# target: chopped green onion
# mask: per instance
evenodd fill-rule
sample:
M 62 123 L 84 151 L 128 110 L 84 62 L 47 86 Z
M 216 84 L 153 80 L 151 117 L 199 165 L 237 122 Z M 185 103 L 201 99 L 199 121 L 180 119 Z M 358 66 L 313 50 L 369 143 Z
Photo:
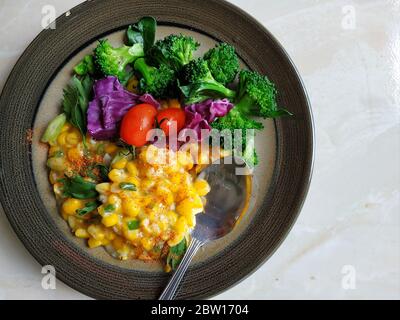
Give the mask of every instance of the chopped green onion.
M 91 202 L 89 202 L 85 204 L 85 207 L 81 209 L 77 209 L 76 212 L 79 216 L 83 216 L 90 212 L 94 211 L 98 206 L 98 203 L 95 201 Z
M 116 209 L 114 205 L 112 204 L 108 204 L 108 205 L 104 207 L 104 211 L 107 212 L 111 212 L 115 210 Z
M 134 230 L 139 228 L 140 224 L 138 220 L 132 220 L 127 223 L 129 231 L 130 230 Z
M 122 190 L 135 191 L 137 190 L 136 185 L 132 183 L 124 182 L 120 183 L 119 185 Z

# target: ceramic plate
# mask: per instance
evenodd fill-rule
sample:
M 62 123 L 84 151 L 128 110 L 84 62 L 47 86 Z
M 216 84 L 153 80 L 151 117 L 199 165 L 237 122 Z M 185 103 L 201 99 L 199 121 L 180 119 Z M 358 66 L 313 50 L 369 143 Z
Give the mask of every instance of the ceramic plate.
M 47 124 L 60 110 L 62 90 L 70 79 L 72 67 L 95 46 L 98 39 L 106 37 L 113 43 L 120 44 L 127 26 L 146 15 L 153 15 L 160 24 L 156 36 L 160 38 L 171 33 L 181 33 L 193 36 L 201 43 L 200 54 L 213 47 L 216 42 L 224 41 L 235 45 L 244 67 L 264 73 L 275 83 L 279 93 L 278 103 L 293 113 L 294 117 L 264 121 L 265 129 L 257 135 L 256 143 L 261 163 L 256 169 L 250 208 L 236 229 L 229 235 L 205 246 L 195 258 L 179 290 L 178 298 L 207 298 L 223 291 L 249 275 L 271 256 L 286 236 L 295 221 L 306 195 L 311 175 L 313 155 L 313 132 L 311 111 L 302 82 L 291 60 L 274 37 L 251 17 L 236 7 L 223 1 L 167 0 L 128 1 L 122 0 L 106 1 L 98 0 L 83 3 L 57 19 L 55 30 L 44 30 L 28 47 L 15 66 L 2 92 L 0 103 L 0 175 L 0 199 L 10 223 L 25 246 L 42 265 L 54 265 L 58 278 L 77 290 L 95 298 L 130 299 L 156 299 L 168 281 L 169 275 L 164 273 L 160 264 L 137 261 L 119 261 L 112 258 L 102 248 L 88 249 L 83 241 L 74 237 L 66 223 L 58 214 L 55 200 L 48 181 L 46 166 L 47 148 L 38 142 Z

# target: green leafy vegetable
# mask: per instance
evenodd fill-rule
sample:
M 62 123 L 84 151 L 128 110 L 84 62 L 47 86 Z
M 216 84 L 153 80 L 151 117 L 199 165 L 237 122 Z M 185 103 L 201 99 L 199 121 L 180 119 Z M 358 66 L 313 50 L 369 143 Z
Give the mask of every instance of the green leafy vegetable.
M 91 94 L 92 90 L 93 80 L 88 76 L 83 77 L 80 81 L 75 75 L 65 90 L 64 88 L 63 108 L 64 112 L 69 122 L 77 128 L 78 128 L 82 135 L 84 144 L 86 145 L 85 139 L 87 128 L 87 120 L 86 115 Z
M 83 216 L 95 210 L 98 206 L 99 205 L 97 201 L 91 201 L 93 202 L 88 202 L 86 203 L 84 208 L 78 209 L 77 208 L 76 212 L 78 216 Z
M 63 113 L 54 118 L 49 124 L 43 135 L 40 141 L 46 143 L 50 142 L 54 142 L 56 140 L 62 129 L 62 128 L 66 122 L 67 118 L 65 114 Z
M 74 71 L 77 75 L 84 76 L 89 74 L 90 75 L 94 75 L 96 71 L 94 61 L 93 55 L 86 55 L 81 61 L 79 64 L 74 67 Z
M 99 163 L 95 164 L 93 164 L 88 167 L 86 171 L 86 175 L 94 180 L 98 182 L 105 182 L 109 180 L 108 177 L 109 169 L 106 165 Z M 98 170 L 98 174 L 95 173 L 94 170 Z
M 129 230 L 135 230 L 139 228 L 140 224 L 138 220 L 132 220 L 128 222 L 127 225 Z
M 188 240 L 184 239 L 178 244 L 170 248 L 169 251 L 166 261 L 166 264 L 170 266 L 172 270 L 176 270 L 176 269 L 181 261 L 185 252 L 186 252 L 187 246 L 187 241 Z
M 143 44 L 144 53 L 147 53 L 150 48 L 154 45 L 155 40 L 155 36 L 157 25 L 156 20 L 152 17 L 144 17 L 136 24 L 132 25 L 128 27 L 127 33 L 128 45 L 132 46 L 135 44 Z
M 78 199 L 86 199 L 95 198 L 99 195 L 96 190 L 96 184 L 85 180 L 79 174 L 74 176 L 61 179 L 60 180 L 63 184 L 63 195 L 66 197 L 70 197 Z
M 125 182 L 121 182 L 119 185 L 122 190 L 132 191 L 136 191 L 137 189 L 136 185 L 132 183 Z

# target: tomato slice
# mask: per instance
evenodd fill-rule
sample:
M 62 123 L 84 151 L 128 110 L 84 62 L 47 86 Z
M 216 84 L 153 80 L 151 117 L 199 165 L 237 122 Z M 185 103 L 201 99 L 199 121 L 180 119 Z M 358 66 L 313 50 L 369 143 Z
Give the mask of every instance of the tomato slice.
M 147 104 L 138 104 L 129 110 L 124 117 L 121 124 L 120 132 L 120 136 L 123 141 L 127 143 L 136 147 L 140 147 L 145 145 L 148 142 L 146 138 L 149 131 L 154 128 L 156 115 L 157 115 L 157 109 L 153 105 Z
M 164 132 L 166 136 L 170 135 L 173 124 L 177 124 L 176 125 L 177 134 L 180 130 L 182 130 L 185 125 L 185 122 L 186 118 L 184 110 L 176 108 L 168 108 L 161 111 L 157 114 L 157 122 L 159 126 Z

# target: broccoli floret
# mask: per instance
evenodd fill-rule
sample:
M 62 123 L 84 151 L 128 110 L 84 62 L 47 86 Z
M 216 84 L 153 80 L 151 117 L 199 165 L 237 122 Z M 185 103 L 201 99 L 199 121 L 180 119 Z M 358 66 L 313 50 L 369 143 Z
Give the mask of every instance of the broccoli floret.
M 234 99 L 236 95 L 236 92 L 226 87 L 222 84 L 215 80 L 211 73 L 207 63 L 204 59 L 200 58 L 191 61 L 183 68 L 181 77 L 183 82 L 188 85 L 180 86 L 181 91 L 185 97 L 188 104 L 201 102 L 209 98 L 225 98 Z
M 207 62 L 210 70 L 215 80 L 225 85 L 226 85 L 234 81 L 239 70 L 239 59 L 235 51 L 234 47 L 226 43 L 221 43 L 221 44 L 210 50 L 204 55 L 204 58 Z
M 81 62 L 74 67 L 74 72 L 79 75 L 84 76 L 88 74 L 92 75 L 95 74 L 96 70 L 95 69 L 94 60 L 92 55 L 86 55 L 81 61 Z
M 200 44 L 193 39 L 191 36 L 186 36 L 182 35 L 170 35 L 163 39 L 158 41 L 152 46 L 147 54 L 147 58 L 150 64 L 158 66 L 162 64 L 168 65 L 176 71 L 180 71 L 182 67 L 190 62 L 193 58 L 193 53 L 196 51 Z
M 250 168 L 254 168 L 259 162 L 258 156 L 256 152 L 255 143 L 255 138 L 253 134 L 249 140 L 245 141 L 244 142 L 245 148 L 241 156 L 246 163 Z
M 108 40 L 100 40 L 97 46 L 94 51 L 95 61 L 100 70 L 104 75 L 109 76 L 114 76 L 118 77 L 120 81 L 124 81 L 129 77 L 129 73 L 126 69 L 127 65 L 134 62 L 138 58 L 144 56 L 143 48 L 143 44 L 139 43 L 135 44 L 132 46 L 124 46 L 117 48 L 112 47 Z
M 150 66 L 146 63 L 144 58 L 140 58 L 136 60 L 134 65 L 134 69 L 140 73 L 142 77 L 140 80 L 138 88 L 140 92 L 145 93 L 149 93 L 156 98 L 164 98 L 168 97 L 173 89 L 175 82 L 175 71 L 168 66 L 163 64 L 158 68 Z
M 212 127 L 219 130 L 230 129 L 228 130 L 242 129 L 244 130 L 249 129 L 261 130 L 265 126 L 261 123 L 249 118 L 241 113 L 235 106 L 228 114 L 223 117 L 219 118 L 212 123 Z
M 247 117 L 234 107 L 226 116 L 219 118 L 211 124 L 212 128 L 221 131 L 227 129 L 231 130 L 231 138 L 232 140 L 228 145 L 227 141 L 221 139 L 222 146 L 226 149 L 233 147 L 235 152 L 245 160 L 249 167 L 253 167 L 258 164 L 258 159 L 254 145 L 254 136 L 250 137 L 249 142 L 247 139 L 247 130 L 260 130 L 264 128 L 263 124 Z M 235 146 L 232 142 L 235 136 L 235 130 L 242 130 L 242 139 L 241 143 L 242 151 L 240 154 L 235 148 Z
M 291 115 L 291 113 L 283 109 L 278 109 L 276 99 L 277 92 L 273 83 L 269 81 L 267 77 L 261 75 L 256 72 L 245 70 L 241 70 L 239 77 L 239 85 L 238 94 L 236 100 L 236 109 L 240 110 L 240 112 L 248 116 L 260 116 L 264 118 L 273 118 L 285 115 Z

